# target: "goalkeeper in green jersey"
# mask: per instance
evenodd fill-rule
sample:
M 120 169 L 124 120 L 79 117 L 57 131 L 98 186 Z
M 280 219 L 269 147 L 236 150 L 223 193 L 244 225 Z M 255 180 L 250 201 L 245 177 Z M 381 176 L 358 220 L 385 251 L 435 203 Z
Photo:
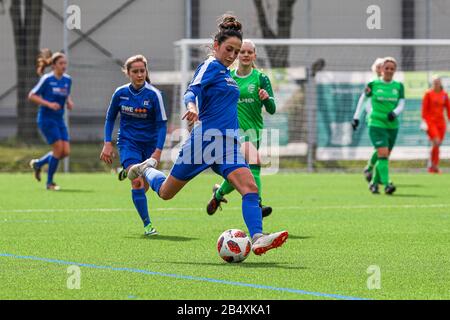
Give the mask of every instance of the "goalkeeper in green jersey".
M 249 40 L 244 40 L 238 57 L 238 67 L 230 73 L 238 85 L 240 90 L 240 95 L 238 103 L 238 118 L 241 135 L 241 150 L 251 170 L 257 185 L 260 199 L 260 206 L 262 209 L 262 216 L 265 217 L 271 214 L 272 208 L 267 206 L 263 206 L 261 200 L 262 188 L 260 175 L 261 169 L 261 162 L 258 150 L 260 146 L 261 132 L 264 127 L 262 113 L 263 105 L 268 113 L 274 114 L 276 110 L 271 84 L 269 78 L 255 67 L 256 53 L 256 49 L 254 43 Z M 235 188 L 225 179 L 221 185 L 217 184 L 213 187 L 213 195 L 207 206 L 207 213 L 210 215 L 214 214 L 222 202 L 226 203 L 228 201 L 223 197 L 232 192 Z
M 363 103 L 366 101 L 371 104 L 371 112 L 368 119 L 369 135 L 372 143 L 377 150 L 377 154 L 378 158 L 375 165 L 374 174 L 369 185 L 369 190 L 375 194 L 379 193 L 378 186 L 380 183 L 384 185 L 384 190 L 386 194 L 393 194 L 396 188 L 389 179 L 389 173 L 388 158 L 395 144 L 399 126 L 399 121 L 398 117 L 404 108 L 404 87 L 402 83 L 392 79 L 397 67 L 396 59 L 390 57 L 386 57 L 383 66 L 383 77 L 369 83 L 365 90 L 365 95 Z M 352 124 L 356 129 L 359 123 L 360 112 L 355 114 Z M 362 108 L 358 106 L 357 111 Z

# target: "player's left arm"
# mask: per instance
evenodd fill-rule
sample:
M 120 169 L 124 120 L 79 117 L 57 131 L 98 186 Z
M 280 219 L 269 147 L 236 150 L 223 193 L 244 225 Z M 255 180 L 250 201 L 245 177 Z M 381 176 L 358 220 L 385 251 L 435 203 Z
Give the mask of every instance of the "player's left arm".
M 276 111 L 276 106 L 274 98 L 273 91 L 270 80 L 265 74 L 261 73 L 260 76 L 260 81 L 261 87 L 259 90 L 259 96 L 266 110 L 269 114 L 274 114 Z
M 154 159 L 159 163 L 166 138 L 167 130 L 167 116 L 165 110 L 164 101 L 161 93 L 158 91 L 155 98 L 154 102 L 157 111 L 155 124 L 157 133 L 157 138 L 156 149 L 150 157 Z
M 447 92 L 446 95 L 446 106 L 447 116 L 447 120 L 450 121 L 450 102 Z
M 399 95 L 399 99 L 396 108 L 388 114 L 388 118 L 391 122 L 392 121 L 400 115 L 404 109 L 405 105 L 405 102 L 404 87 L 402 83 L 400 85 Z
M 67 107 L 68 110 L 72 110 L 74 106 L 74 103 L 70 94 L 67 98 L 67 99 L 66 103 Z

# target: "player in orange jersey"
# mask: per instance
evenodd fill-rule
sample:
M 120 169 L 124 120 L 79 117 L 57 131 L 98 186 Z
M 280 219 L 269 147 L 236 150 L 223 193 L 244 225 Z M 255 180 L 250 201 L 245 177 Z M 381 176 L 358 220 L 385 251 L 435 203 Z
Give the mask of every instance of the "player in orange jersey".
M 425 94 L 422 103 L 422 116 L 424 128 L 428 135 L 432 145 L 428 172 L 433 173 L 440 173 L 438 166 L 439 164 L 439 148 L 444 138 L 446 130 L 446 120 L 444 116 L 444 109 L 447 109 L 447 118 L 450 118 L 450 104 L 448 94 L 443 88 L 441 80 L 439 77 L 433 77 L 432 87 Z

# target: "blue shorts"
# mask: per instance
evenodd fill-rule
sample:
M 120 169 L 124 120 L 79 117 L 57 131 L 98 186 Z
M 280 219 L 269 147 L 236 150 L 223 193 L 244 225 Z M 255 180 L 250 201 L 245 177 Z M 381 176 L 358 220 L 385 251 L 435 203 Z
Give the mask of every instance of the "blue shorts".
M 38 126 L 40 130 L 44 136 L 48 144 L 53 145 L 57 140 L 69 141 L 69 136 L 67 128 L 64 121 L 51 120 L 45 120 L 47 121 L 38 122 Z
M 171 171 L 170 175 L 182 181 L 189 181 L 203 171 L 209 168 L 226 179 L 230 173 L 239 168 L 244 167 L 249 168 L 244 158 L 240 152 L 240 144 L 237 138 L 226 136 L 203 137 L 203 140 L 201 134 L 191 134 L 190 138 L 185 142 L 181 149 L 178 157 Z
M 142 142 L 120 138 L 117 144 L 119 151 L 120 160 L 121 164 L 124 168 L 128 168 L 131 164 L 132 165 L 143 162 L 147 159 L 152 155 L 156 148 L 155 143 Z

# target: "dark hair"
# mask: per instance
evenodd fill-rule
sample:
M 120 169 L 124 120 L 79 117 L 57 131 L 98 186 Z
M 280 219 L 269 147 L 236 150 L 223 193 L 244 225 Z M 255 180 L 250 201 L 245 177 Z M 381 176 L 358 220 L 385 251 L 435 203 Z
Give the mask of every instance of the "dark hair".
M 37 58 L 37 64 L 36 71 L 39 76 L 42 76 L 45 70 L 45 68 L 56 63 L 60 58 L 65 57 L 64 53 L 59 52 L 55 52 L 53 55 L 51 50 L 47 48 L 43 48 L 45 49 L 41 49 L 39 54 Z
M 214 41 L 217 41 L 219 45 L 231 37 L 237 37 L 242 41 L 243 38 L 242 33 L 242 27 L 241 23 L 237 20 L 235 16 L 227 14 L 224 15 L 219 18 L 218 31 L 214 37 Z

